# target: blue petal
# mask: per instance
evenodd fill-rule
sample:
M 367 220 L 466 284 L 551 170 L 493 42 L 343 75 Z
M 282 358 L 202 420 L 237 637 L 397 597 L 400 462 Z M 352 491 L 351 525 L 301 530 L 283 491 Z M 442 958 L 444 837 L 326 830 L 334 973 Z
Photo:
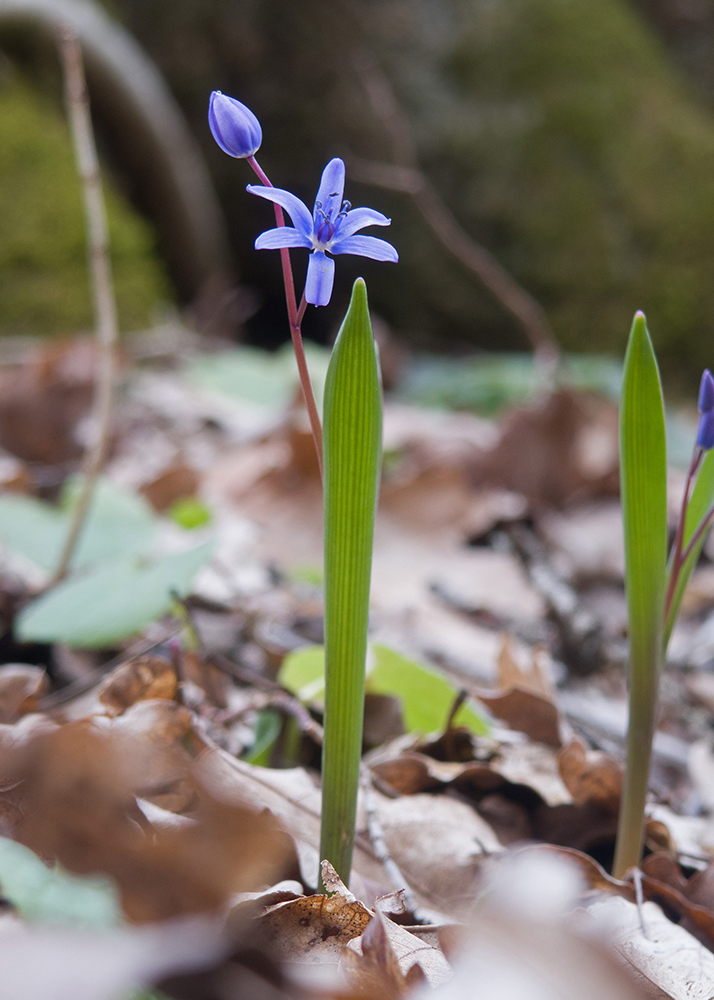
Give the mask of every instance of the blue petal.
M 327 248 L 334 254 L 344 253 L 368 257 L 380 261 L 397 262 L 399 258 L 396 249 L 386 241 L 377 238 L 366 236 L 351 236 L 338 239 Z
M 338 239 L 349 237 L 361 229 L 371 225 L 388 226 L 392 221 L 380 212 L 367 208 L 358 208 L 347 212 L 346 216 L 340 221 L 339 228 L 337 234 Z
M 312 250 L 312 242 L 301 233 L 298 229 L 290 227 L 279 227 L 267 231 L 261 234 L 255 241 L 255 249 L 274 249 L 304 247 Z
M 318 306 L 323 306 L 328 304 L 331 296 L 334 280 L 335 263 L 333 259 L 327 257 L 323 251 L 314 251 L 309 257 L 308 268 L 305 289 L 305 298 L 308 303 Z
M 336 217 L 340 210 L 342 205 L 345 181 L 345 166 L 343 160 L 339 158 L 333 158 L 324 169 L 316 199 L 315 205 L 314 218 L 316 226 L 322 217 L 318 212 L 318 206 L 328 216 Z
M 303 236 L 309 239 L 313 232 L 313 224 L 312 217 L 306 205 L 296 196 L 285 190 L 272 187 L 253 185 L 247 185 L 247 191 L 278 204 L 288 212 L 295 226 Z

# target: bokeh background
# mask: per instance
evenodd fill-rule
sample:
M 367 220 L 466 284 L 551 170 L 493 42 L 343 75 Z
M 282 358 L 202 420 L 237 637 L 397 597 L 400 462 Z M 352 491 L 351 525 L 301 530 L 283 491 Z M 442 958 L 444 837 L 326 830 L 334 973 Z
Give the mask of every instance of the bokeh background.
M 201 151 L 220 201 L 228 246 L 213 270 L 171 246 L 173 235 L 142 183 L 142 135 L 118 148 L 114 138 L 118 118 L 110 94 L 91 91 L 107 179 L 113 253 L 122 330 L 155 324 L 169 309 L 179 307 L 198 327 L 273 348 L 285 339 L 286 329 L 277 255 L 251 249 L 255 235 L 271 225 L 269 205 L 243 192 L 253 177 L 245 164 L 225 156 L 213 142 L 205 119 L 209 92 L 217 88 L 248 103 L 263 123 L 262 163 L 276 185 L 290 188 L 311 204 L 324 163 L 336 154 L 348 161 L 348 196 L 354 205 L 369 204 L 393 217 L 389 238 L 402 254 L 398 267 L 342 257 L 332 305 L 307 314 L 305 334 L 328 342 L 344 309 L 353 276 L 367 278 L 373 309 L 407 347 L 438 352 L 529 349 L 528 338 L 510 313 L 436 237 L 408 193 L 365 182 L 364 161 L 393 165 L 411 144 L 419 166 L 454 219 L 542 306 L 559 344 L 566 350 L 621 353 L 634 309 L 645 309 L 667 381 L 692 386 L 714 354 L 714 4 L 697 0 L 378 0 L 105 0 L 101 9 L 135 38 L 166 80 Z M 59 73 L 52 39 L 30 20 L 4 19 L 0 7 L 0 331 L 4 335 L 70 333 L 91 327 L 81 204 L 63 112 Z M 384 83 L 395 102 L 391 124 L 369 96 Z M 304 272 L 305 254 L 296 254 L 298 275 Z

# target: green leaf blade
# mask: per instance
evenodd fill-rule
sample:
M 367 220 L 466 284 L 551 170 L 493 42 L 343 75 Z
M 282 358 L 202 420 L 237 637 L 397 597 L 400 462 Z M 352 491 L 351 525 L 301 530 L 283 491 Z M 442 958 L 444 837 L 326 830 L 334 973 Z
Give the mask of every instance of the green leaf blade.
M 325 642 L 326 654 L 325 737 L 323 752 L 323 815 L 320 858 L 328 858 L 347 884 L 350 874 L 362 740 L 365 671 L 373 540 L 381 453 L 382 406 L 378 360 L 369 316 L 366 289 L 363 279 L 356 280 L 350 305 L 335 343 L 326 379 L 324 403 Z
M 630 717 L 627 740 L 627 765 L 621 810 L 614 870 L 620 878 L 626 869 L 639 863 L 642 841 L 642 831 L 659 681 L 663 656 L 663 623 L 667 533 L 667 511 L 666 490 L 667 476 L 664 408 L 658 367 L 643 313 L 637 313 L 631 330 L 625 362 L 620 421 L 620 466 L 630 650 L 629 667 Z

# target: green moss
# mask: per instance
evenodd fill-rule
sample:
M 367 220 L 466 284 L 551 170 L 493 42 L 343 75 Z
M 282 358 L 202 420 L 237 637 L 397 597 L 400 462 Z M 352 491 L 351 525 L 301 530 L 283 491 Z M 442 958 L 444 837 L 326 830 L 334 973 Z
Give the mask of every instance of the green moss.
M 60 113 L 51 100 L 14 75 L 0 90 L 0 297 L 0 333 L 53 333 L 72 332 L 93 327 L 92 308 L 88 280 L 83 208 L 68 130 Z M 154 249 L 154 235 L 148 223 L 141 219 L 104 173 L 104 183 L 120 326 L 124 331 L 146 325 L 155 307 L 170 297 L 169 281 Z
M 485 124 L 482 115 L 440 147 L 439 153 L 475 166 L 461 193 L 472 231 L 491 217 L 502 227 L 496 253 L 543 302 L 561 343 L 569 348 L 621 349 L 634 308 L 646 310 L 660 355 L 670 366 L 699 368 L 712 362 L 710 332 L 714 326 L 714 291 L 711 281 L 714 258 L 714 116 L 685 89 L 651 32 L 622 0 L 605 0 L 587 7 L 567 0 L 500 0 L 472 5 L 472 25 L 443 61 L 459 101 L 490 103 L 493 112 Z

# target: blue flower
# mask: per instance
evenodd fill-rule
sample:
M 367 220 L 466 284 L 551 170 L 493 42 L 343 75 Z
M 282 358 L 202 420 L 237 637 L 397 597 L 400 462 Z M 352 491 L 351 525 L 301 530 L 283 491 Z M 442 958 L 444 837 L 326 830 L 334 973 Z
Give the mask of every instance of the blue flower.
M 258 119 L 245 105 L 233 98 L 224 95 L 219 91 L 213 91 L 210 98 L 208 118 L 211 131 L 218 145 L 231 156 L 239 158 L 247 158 L 253 156 L 260 146 L 262 139 L 262 131 Z
M 701 380 L 698 407 L 700 415 L 696 442 L 697 446 L 705 450 L 710 450 L 714 445 L 714 379 L 707 368 L 703 374 Z
M 278 204 L 289 213 L 294 227 L 282 227 L 269 230 L 260 235 L 255 243 L 256 249 L 306 248 L 312 251 L 309 259 L 305 291 L 306 301 L 314 305 L 327 305 L 331 296 L 334 279 L 334 260 L 326 255 L 326 250 L 335 255 L 345 253 L 368 257 L 376 260 L 397 262 L 398 254 L 394 247 L 386 241 L 372 237 L 353 235 L 359 230 L 371 225 L 389 226 L 391 220 L 375 210 L 364 208 L 351 209 L 349 202 L 343 202 L 345 166 L 341 159 L 333 158 L 323 172 L 313 212 L 298 198 L 286 190 L 264 186 L 248 185 L 247 191 Z

